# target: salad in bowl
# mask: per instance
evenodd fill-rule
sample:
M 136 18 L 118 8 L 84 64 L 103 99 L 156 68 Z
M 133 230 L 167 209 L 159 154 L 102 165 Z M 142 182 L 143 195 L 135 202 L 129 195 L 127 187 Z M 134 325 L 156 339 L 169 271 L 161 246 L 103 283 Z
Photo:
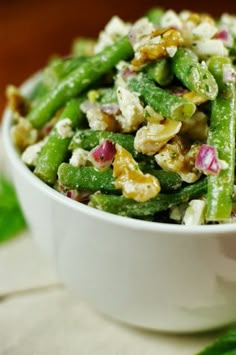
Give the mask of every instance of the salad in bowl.
M 235 163 L 235 88 L 236 76 L 234 62 L 236 51 L 236 18 L 224 13 L 217 21 L 209 15 L 183 11 L 178 14 L 171 10 L 154 9 L 133 24 L 123 22 L 117 15 L 111 19 L 96 41 L 83 39 L 75 43 L 75 54 L 65 59 L 56 58 L 43 70 L 42 78 L 30 97 L 24 97 L 13 87 L 7 88 L 9 102 L 14 114 L 12 138 L 21 155 L 23 162 L 44 182 L 69 197 L 101 210 L 128 217 L 161 222 L 192 224 L 200 224 L 233 222 L 236 209 L 234 201 Z
M 95 40 L 82 38 L 75 41 L 72 54 L 66 58 L 53 58 L 46 68 L 28 81 L 19 89 L 9 85 L 7 92 L 9 106 L 3 117 L 3 137 L 6 154 L 24 214 L 34 237 L 53 262 L 63 282 L 98 310 L 127 323 L 163 331 L 192 332 L 216 328 L 236 321 L 236 280 L 235 197 L 235 88 L 236 16 L 224 14 L 216 20 L 209 15 L 183 11 L 179 13 L 155 8 L 133 24 L 124 22 L 115 15 Z

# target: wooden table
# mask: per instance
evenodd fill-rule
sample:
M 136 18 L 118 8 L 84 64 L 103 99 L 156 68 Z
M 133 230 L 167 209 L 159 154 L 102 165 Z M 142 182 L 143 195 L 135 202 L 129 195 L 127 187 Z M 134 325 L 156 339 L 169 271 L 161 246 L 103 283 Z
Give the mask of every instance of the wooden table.
M 34 72 L 43 67 L 46 63 L 50 55 L 54 53 L 64 54 L 68 53 L 72 39 L 77 35 L 92 36 L 96 36 L 99 30 L 101 30 L 112 15 L 116 14 L 126 20 L 134 20 L 142 15 L 150 7 L 157 5 L 178 10 L 185 8 L 191 8 L 196 11 L 211 11 L 214 15 L 218 15 L 224 11 L 236 13 L 236 0 L 215 1 L 212 7 L 208 1 L 200 0 L 196 2 L 191 2 L 187 0 L 182 0 L 178 2 L 174 0 L 149 0 L 141 1 L 135 0 L 123 1 L 119 0 L 99 1 L 92 0 L 88 1 L 68 0 L 0 0 L 0 44 L 1 48 L 0 55 L 0 112 L 2 111 L 5 102 L 4 95 L 5 88 L 7 84 L 12 83 L 18 85 Z

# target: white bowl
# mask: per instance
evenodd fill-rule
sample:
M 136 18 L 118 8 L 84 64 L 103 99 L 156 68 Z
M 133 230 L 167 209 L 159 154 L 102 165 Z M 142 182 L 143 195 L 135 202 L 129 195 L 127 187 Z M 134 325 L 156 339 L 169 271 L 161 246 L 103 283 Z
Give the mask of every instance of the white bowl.
M 172 225 L 136 220 L 118 216 L 94 209 L 67 198 L 40 181 L 21 161 L 11 141 L 9 131 L 11 123 L 11 112 L 6 109 L 3 119 L 3 138 L 7 159 L 11 167 L 12 175 L 21 204 L 34 238 L 53 262 L 63 282 L 96 309 L 114 318 L 137 326 L 169 332 L 196 332 L 220 327 L 236 321 L 236 224 L 197 226 Z M 23 87 L 26 92 L 31 88 L 34 78 Z

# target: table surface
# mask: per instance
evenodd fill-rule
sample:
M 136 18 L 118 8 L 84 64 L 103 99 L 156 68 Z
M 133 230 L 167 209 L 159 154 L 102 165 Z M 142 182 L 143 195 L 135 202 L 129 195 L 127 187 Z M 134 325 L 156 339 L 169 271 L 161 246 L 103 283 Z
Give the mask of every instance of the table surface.
M 80 354 L 89 355 L 193 355 L 217 337 L 217 333 L 187 336 L 169 335 L 132 328 L 113 321 L 98 313 L 77 297 L 67 291 L 61 284 L 56 275 L 28 232 L 19 237 L 0 246 L 0 355 L 76 355 Z

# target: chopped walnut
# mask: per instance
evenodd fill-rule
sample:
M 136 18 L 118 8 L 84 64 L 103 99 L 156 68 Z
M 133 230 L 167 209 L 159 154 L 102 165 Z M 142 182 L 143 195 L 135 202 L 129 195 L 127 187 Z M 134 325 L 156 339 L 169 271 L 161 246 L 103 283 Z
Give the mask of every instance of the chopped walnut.
M 132 64 L 137 70 L 149 61 L 155 60 L 173 55 L 175 52 L 175 48 L 176 48 L 183 44 L 183 39 L 181 34 L 178 30 L 171 28 L 165 29 L 158 29 L 153 31 L 147 41 L 143 44 L 139 46 L 135 52 L 135 56 L 132 62 Z
M 195 159 L 199 148 L 196 144 L 189 147 L 182 139 L 176 136 L 172 141 L 164 146 L 159 153 L 155 155 L 155 159 L 158 165 L 164 170 L 175 172 L 181 176 L 182 180 L 188 183 L 192 183 L 198 180 L 201 174 L 195 167 Z
M 144 202 L 156 196 L 160 191 L 160 186 L 159 182 L 156 177 L 149 174 L 145 174 L 139 169 L 138 165 L 129 152 L 118 144 L 116 144 L 116 151 L 115 158 L 113 164 L 113 173 L 116 179 L 115 182 L 115 187 L 122 190 L 123 195 L 128 198 L 133 199 L 139 202 Z
M 38 133 L 36 129 L 34 129 L 32 125 L 27 119 L 20 117 L 19 120 L 16 125 L 14 125 L 11 129 L 11 134 L 13 142 L 22 152 L 27 146 L 34 144 L 37 141 L 38 137 Z
M 19 117 L 24 116 L 28 113 L 29 107 L 29 105 L 27 101 L 22 95 L 19 90 L 19 89 L 12 85 L 9 85 L 6 90 L 6 94 L 8 102 L 8 104 L 15 117 L 14 118 L 18 119 Z
M 167 119 L 160 123 L 149 123 L 145 126 L 141 127 L 137 132 L 134 141 L 134 147 L 137 151 L 147 155 L 153 155 L 159 151 L 163 146 L 179 132 L 181 127 L 181 122 Z

